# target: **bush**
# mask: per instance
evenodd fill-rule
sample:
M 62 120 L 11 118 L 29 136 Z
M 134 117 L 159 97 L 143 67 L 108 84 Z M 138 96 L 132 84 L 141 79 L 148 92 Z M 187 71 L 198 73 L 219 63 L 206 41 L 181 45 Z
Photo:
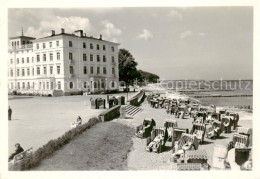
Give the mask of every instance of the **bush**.
M 36 167 L 41 161 L 47 157 L 51 156 L 56 150 L 60 149 L 63 145 L 67 144 L 67 143 L 78 135 L 90 128 L 92 126 L 100 122 L 101 122 L 101 120 L 95 117 L 94 118 L 90 118 L 88 122 L 84 124 L 70 130 L 66 132 L 60 137 L 59 137 L 56 139 L 51 140 L 44 145 L 38 149 L 29 157 L 21 161 L 20 166 L 20 170 L 27 170 L 31 168 Z

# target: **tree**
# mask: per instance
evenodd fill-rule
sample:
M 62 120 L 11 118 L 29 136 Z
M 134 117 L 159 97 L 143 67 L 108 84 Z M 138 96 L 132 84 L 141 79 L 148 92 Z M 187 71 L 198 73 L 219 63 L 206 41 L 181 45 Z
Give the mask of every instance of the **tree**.
M 118 56 L 119 66 L 119 80 L 122 81 L 126 84 L 127 92 L 130 84 L 131 86 L 135 80 L 138 79 L 138 80 L 141 79 L 141 75 L 137 68 L 136 68 L 138 64 L 135 60 L 132 55 L 128 50 L 124 49 L 120 49 L 119 52 Z
M 149 82 L 153 82 L 154 83 L 158 82 L 159 78 L 159 76 L 155 74 L 141 70 L 139 70 L 139 74 L 140 73 L 143 80 L 147 80 Z

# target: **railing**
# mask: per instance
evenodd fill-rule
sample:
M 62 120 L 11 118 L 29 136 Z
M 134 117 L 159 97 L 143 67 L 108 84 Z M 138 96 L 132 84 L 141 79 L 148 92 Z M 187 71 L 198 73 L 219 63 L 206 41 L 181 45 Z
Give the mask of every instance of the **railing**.
M 111 62 L 111 63 L 114 67 L 116 64 L 116 62 Z
M 13 46 L 9 46 L 9 49 L 32 49 L 33 48 L 33 44 L 23 44 L 25 45 Z
M 69 64 L 74 64 L 74 60 L 73 59 L 69 59 Z

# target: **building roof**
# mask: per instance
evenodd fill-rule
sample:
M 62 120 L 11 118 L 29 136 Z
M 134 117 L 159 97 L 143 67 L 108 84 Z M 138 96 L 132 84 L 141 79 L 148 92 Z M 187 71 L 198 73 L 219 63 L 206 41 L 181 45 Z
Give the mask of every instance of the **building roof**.
M 17 36 L 15 37 L 9 37 L 9 39 L 11 39 L 24 38 L 34 40 L 37 38 L 26 36 Z
M 52 35 L 40 38 L 38 39 L 44 39 L 58 36 L 65 35 L 63 36 L 68 36 L 80 38 L 92 39 L 101 41 L 108 42 L 116 44 L 120 44 L 119 43 L 115 43 L 115 42 L 108 41 L 98 38 L 97 38 L 90 36 L 84 36 L 80 37 L 74 34 L 64 33 L 60 33 L 58 34 Z

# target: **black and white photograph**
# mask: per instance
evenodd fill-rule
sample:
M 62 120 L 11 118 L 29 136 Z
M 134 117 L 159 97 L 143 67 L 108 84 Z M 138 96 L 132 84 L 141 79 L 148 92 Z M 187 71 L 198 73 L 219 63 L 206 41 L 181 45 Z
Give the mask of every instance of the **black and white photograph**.
M 2 134 L 1 139 L 5 138 L 5 158 L 0 158 L 6 167 L 3 173 L 19 172 L 24 173 L 57 171 L 97 172 L 104 171 L 174 171 L 180 174 L 196 170 L 198 175 L 204 172 L 243 172 L 244 176 L 257 172 L 254 141 L 258 143 L 257 136 L 256 115 L 257 107 L 254 102 L 256 80 L 255 75 L 255 45 L 256 39 L 254 35 L 256 7 L 251 5 L 193 6 L 158 6 L 72 7 L 10 7 L 6 8 L 7 18 L 6 27 L 8 36 L 5 37 L 6 55 L 1 60 L 6 73 L 1 73 L 1 97 L 6 98 L 6 104 L 1 106 L 1 111 L 5 111 L 4 126 L 7 135 Z

